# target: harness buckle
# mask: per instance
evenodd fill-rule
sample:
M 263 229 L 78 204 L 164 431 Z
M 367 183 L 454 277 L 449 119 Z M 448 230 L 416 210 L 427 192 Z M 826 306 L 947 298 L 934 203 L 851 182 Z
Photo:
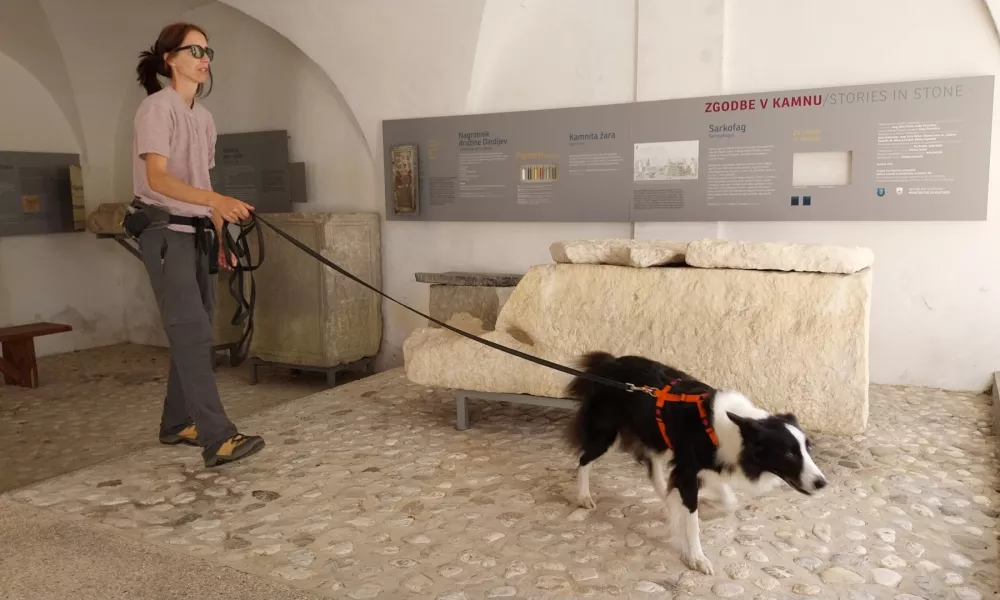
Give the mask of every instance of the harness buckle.
M 656 390 L 649 386 L 637 386 L 630 383 L 625 383 L 626 387 L 629 392 L 642 392 L 654 397 L 656 397 Z

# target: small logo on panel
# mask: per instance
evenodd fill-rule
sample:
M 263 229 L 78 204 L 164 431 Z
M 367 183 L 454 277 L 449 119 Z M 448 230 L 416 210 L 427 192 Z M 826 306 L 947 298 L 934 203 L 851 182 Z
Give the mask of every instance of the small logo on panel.
M 794 206 L 798 206 L 799 204 L 799 196 L 792 196 L 791 199 L 791 205 Z
M 811 196 L 803 196 L 802 201 L 803 206 L 811 206 Z
M 876 192 L 879 197 L 884 197 L 886 193 L 886 192 L 885 188 L 879 188 L 878 187 Z
M 902 195 L 903 193 L 903 188 L 901 187 L 897 187 L 896 190 L 896 194 L 898 195 Z

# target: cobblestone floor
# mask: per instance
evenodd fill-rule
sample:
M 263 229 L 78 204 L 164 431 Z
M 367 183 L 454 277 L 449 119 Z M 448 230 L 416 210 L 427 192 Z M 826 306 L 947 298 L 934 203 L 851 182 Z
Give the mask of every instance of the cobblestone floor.
M 205 471 L 195 449 L 158 447 L 12 492 L 14 500 L 68 513 L 131 537 L 339 598 L 690 598 L 959 599 L 995 599 L 1000 583 L 997 561 L 997 441 L 988 424 L 988 401 L 984 396 L 895 387 L 874 387 L 870 431 L 853 438 L 816 437 L 816 456 L 832 482 L 819 496 L 805 497 L 786 489 L 758 498 L 742 497 L 739 510 L 702 522 L 702 543 L 718 574 L 712 578 L 684 569 L 666 532 L 660 504 L 640 467 L 616 451 L 598 462 L 590 478 L 598 508 L 589 512 L 573 506 L 574 462 L 560 439 L 567 412 L 472 402 L 473 428 L 454 430 L 454 403 L 448 394 L 408 383 L 399 371 L 392 371 L 285 404 L 245 420 L 248 429 L 264 433 L 269 445 L 250 462 Z
M 124 344 L 39 358 L 41 387 L 32 390 L 0 384 L 0 492 L 69 472 L 157 444 L 158 427 L 169 364 L 169 351 L 161 348 Z M 231 418 L 239 425 L 246 416 L 323 389 L 323 382 L 310 377 L 294 378 L 287 369 L 261 368 L 260 384 L 249 386 L 249 364 L 237 368 L 220 366 L 217 377 L 221 396 Z

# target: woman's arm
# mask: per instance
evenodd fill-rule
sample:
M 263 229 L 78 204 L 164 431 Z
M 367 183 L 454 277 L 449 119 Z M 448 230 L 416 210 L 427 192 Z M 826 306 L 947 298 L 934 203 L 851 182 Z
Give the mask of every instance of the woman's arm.
M 191 204 L 209 207 L 213 209 L 213 214 L 217 214 L 229 222 L 238 222 L 249 218 L 253 207 L 237 199 L 222 195 L 210 190 L 203 190 L 189 185 L 170 175 L 167 170 L 167 157 L 154 153 L 147 153 L 143 156 L 146 166 L 147 180 L 152 190 L 167 197 Z

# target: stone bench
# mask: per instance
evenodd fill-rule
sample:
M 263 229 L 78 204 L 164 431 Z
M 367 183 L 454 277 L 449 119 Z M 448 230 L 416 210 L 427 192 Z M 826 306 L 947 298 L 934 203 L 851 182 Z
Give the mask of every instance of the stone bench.
M 866 248 L 705 240 L 688 243 L 623 240 L 580 241 L 554 244 L 550 250 L 556 263 L 533 266 L 521 279 L 497 317 L 494 331 L 487 331 L 479 320 L 459 314 L 449 323 L 505 346 L 571 367 L 586 352 L 600 350 L 618 355 L 637 354 L 672 365 L 719 387 L 738 389 L 768 411 L 794 411 L 804 426 L 817 432 L 850 436 L 865 431 L 868 417 L 868 353 L 872 252 Z M 416 384 L 455 389 L 459 400 L 459 426 L 463 425 L 461 412 L 469 397 L 566 407 L 568 375 L 501 352 L 443 329 L 427 327 L 414 331 L 403 346 L 407 377 Z
M 44 322 L 0 328 L 0 347 L 2 347 L 2 358 L 0 358 L 0 371 L 3 375 L 5 384 L 31 388 L 38 388 L 38 373 L 34 339 L 38 337 L 73 331 L 71 326 L 63 324 Z
M 415 273 L 416 282 L 429 284 L 429 316 L 443 322 L 447 322 L 457 315 L 463 313 L 480 320 L 486 329 L 491 330 L 499 313 L 522 276 L 518 274 L 458 272 L 454 271 L 441 273 Z M 431 322 L 430 327 L 439 327 Z

